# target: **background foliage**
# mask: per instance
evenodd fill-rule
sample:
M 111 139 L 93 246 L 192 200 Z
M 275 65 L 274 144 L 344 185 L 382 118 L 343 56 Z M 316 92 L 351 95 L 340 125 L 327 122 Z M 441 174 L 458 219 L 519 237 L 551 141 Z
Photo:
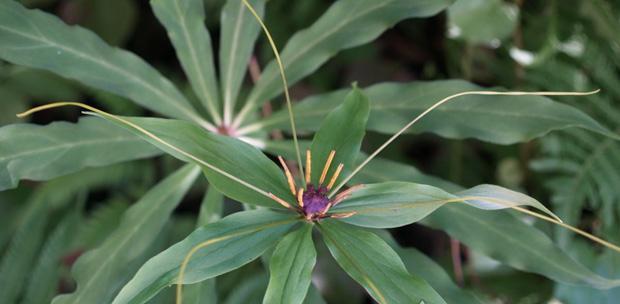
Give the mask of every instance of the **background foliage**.
M 188 109 L 210 101 L 191 92 L 190 84 L 200 77 L 215 78 L 210 71 L 194 70 L 184 74 L 191 65 L 192 54 L 175 54 L 175 47 L 184 41 L 175 41 L 158 20 L 169 30 L 177 27 L 162 1 L 154 1 L 155 13 L 147 1 L 113 0 L 26 0 L 24 6 L 42 9 L 69 24 L 78 24 L 93 31 L 107 43 L 134 52 L 158 70 L 132 60 L 131 56 L 106 46 L 95 49 L 102 57 L 129 61 L 130 65 L 117 67 L 129 78 L 107 78 L 105 85 L 98 85 L 101 76 L 81 67 L 65 78 L 37 68 L 0 61 L 1 130 L 0 153 L 35 143 L 52 147 L 9 167 L 0 159 L 0 205 L 0 297 L 7 303 L 46 303 L 60 293 L 71 293 L 54 299 L 54 303 L 86 303 L 92 298 L 108 303 L 146 260 L 188 235 L 194 228 L 245 207 L 206 189 L 204 176 L 119 129 L 110 129 L 99 118 L 80 118 L 78 124 L 85 134 L 66 131 L 72 126 L 58 120 L 78 121 L 79 111 L 70 108 L 35 114 L 30 123 L 49 124 L 45 127 L 18 124 L 14 114 L 32 106 L 56 100 L 82 100 L 115 114 L 143 116 L 165 115 L 199 121 Z M 387 81 L 414 83 L 395 88 L 382 84 L 366 89 L 370 99 L 396 91 L 396 98 L 429 102 L 472 85 L 446 79 L 463 79 L 482 87 L 502 87 L 514 90 L 587 90 L 600 87 L 603 91 L 595 96 L 556 99 L 572 108 L 553 108 L 553 116 L 514 123 L 532 127 L 510 137 L 504 130 L 512 121 L 458 114 L 459 106 L 420 126 L 388 149 L 374 166 L 412 180 L 420 181 L 420 171 L 426 182 L 450 191 L 483 183 L 493 183 L 530 194 L 544 202 L 565 221 L 619 244 L 620 202 L 620 142 L 596 132 L 599 124 L 583 119 L 584 129 L 573 128 L 551 132 L 554 118 L 581 119 L 576 107 L 617 134 L 620 129 L 620 39 L 616 32 L 620 25 L 620 4 L 599 0 L 536 1 L 460 0 L 435 16 L 421 19 L 394 17 L 395 26 L 364 38 L 342 52 L 304 53 L 303 60 L 317 70 L 292 87 L 300 129 L 317 130 L 320 120 L 311 110 L 327 112 L 331 100 L 343 99 L 344 92 L 312 96 L 348 87 L 355 80 L 361 88 Z M 442 295 L 464 299 L 447 276 L 482 300 L 504 303 L 542 303 L 555 299 L 565 303 L 611 303 L 620 296 L 620 289 L 600 290 L 557 283 L 520 265 L 519 256 L 511 267 L 496 261 L 510 252 L 498 252 L 482 243 L 471 249 L 450 237 L 466 242 L 468 235 L 478 233 L 474 219 L 461 214 L 462 229 L 454 232 L 444 228 L 461 211 L 447 208 L 424 222 L 390 230 L 407 269 L 435 269 L 439 263 L 439 278 L 425 277 Z M 265 65 L 263 91 L 251 92 L 252 76 L 228 71 L 245 70 L 245 58 L 253 58 L 262 66 L 274 57 L 253 19 L 247 18 L 241 40 L 250 44 L 231 57 L 229 35 L 220 36 L 220 11 L 234 12 L 239 7 L 225 7 L 225 1 L 205 0 L 205 19 L 211 38 L 196 30 L 196 43 L 215 48 L 213 55 L 199 47 L 201 59 L 217 62 L 221 85 L 206 91 L 232 92 L 231 100 L 246 98 L 257 101 L 272 98 L 281 90 L 275 65 Z M 260 259 L 228 274 L 186 288 L 186 302 L 209 302 L 216 293 L 221 303 L 260 303 L 267 285 L 283 283 L 270 281 L 268 270 L 283 262 L 274 257 L 270 265 Z M 366 303 L 370 301 L 364 290 L 344 274 L 327 254 L 334 244 L 317 242 L 317 269 L 307 301 L 338 303 Z M 298 1 L 271 0 L 265 8 L 266 23 L 281 46 L 299 30 L 310 26 L 331 5 L 331 1 Z M 541 239 L 546 234 L 576 259 L 606 278 L 620 278 L 620 256 L 592 245 L 564 230 L 538 223 Z M 373 108 L 363 149 L 368 152 L 386 139 L 388 134 L 419 109 L 385 111 L 373 119 Z M 279 135 L 288 128 L 281 102 L 261 109 L 268 116 L 261 132 Z M 527 100 L 497 99 L 497 110 L 531 114 Z M 154 88 L 130 77 L 134 73 L 159 82 L 160 73 L 173 81 Z M 80 49 L 84 40 L 54 35 L 54 26 L 45 35 Z M 3 56 L 21 64 L 31 59 L 19 50 L 13 54 L 6 50 Z M 415 84 L 435 80 L 436 95 L 426 86 L 421 89 L 428 98 L 421 98 Z M 149 89 L 127 92 L 118 84 L 129 81 Z M 83 297 L 75 282 L 101 287 Z M 309 69 L 303 66 L 288 72 L 292 80 L 300 80 Z M 170 303 L 173 294 L 166 288 L 152 302 Z M 42 57 L 41 64 L 53 69 L 77 62 L 55 62 Z M 373 32 L 372 18 L 383 18 L 391 12 L 383 12 L 359 22 Z M 282 143 L 268 142 L 266 150 L 285 152 Z M 381 180 L 374 170 L 358 177 L 367 180 Z M 413 165 L 421 171 L 403 170 L 395 162 Z M 171 108 L 168 100 L 183 100 L 181 108 Z M 515 218 L 497 216 L 488 221 L 509 222 Z M 301 52 L 294 49 L 282 53 L 285 59 Z M 95 267 L 105 267 L 111 272 L 98 275 Z M 76 162 L 61 161 L 85 154 Z M 79 149 L 57 144 L 69 141 Z M 357 237 L 372 239 L 361 231 Z M 253 50 L 251 40 L 259 39 Z M 135 100 L 146 109 L 126 100 Z

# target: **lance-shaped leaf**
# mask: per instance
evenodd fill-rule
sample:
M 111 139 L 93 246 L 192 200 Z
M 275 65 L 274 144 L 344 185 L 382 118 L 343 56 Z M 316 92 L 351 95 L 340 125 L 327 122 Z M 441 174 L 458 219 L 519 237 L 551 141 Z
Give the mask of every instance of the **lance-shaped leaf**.
M 204 5 L 202 0 L 151 0 L 151 5 L 159 21 L 165 26 L 169 37 L 176 50 L 177 55 L 195 93 L 212 116 L 219 117 L 219 95 L 215 73 L 211 39 L 204 23 L 205 17 Z
M 288 80 L 292 84 L 313 72 L 330 58 L 342 50 L 366 43 L 372 40 L 401 20 L 409 18 L 431 16 L 446 8 L 453 1 L 447 0 L 428 1 L 424 0 L 343 0 L 335 3 L 309 28 L 299 32 L 291 38 L 282 52 L 281 56 Z M 248 98 L 248 109 L 261 103 L 273 97 L 282 91 L 278 69 L 275 62 L 271 62 L 265 69 L 261 77 Z
M 144 195 L 139 201 L 126 211 L 116 230 L 97 248 L 86 253 L 78 259 L 72 270 L 77 286 L 76 291 L 68 295 L 59 296 L 54 300 L 53 304 L 108 302 L 113 298 L 116 288 L 112 288 L 127 274 L 129 265 L 145 251 L 149 248 L 167 222 L 172 212 L 193 183 L 200 172 L 199 168 L 193 165 L 186 165 L 161 182 Z
M 479 210 L 464 206 L 453 205 L 443 207 L 428 217 L 427 224 L 443 230 L 469 247 L 477 251 L 520 270 L 538 273 L 556 281 L 570 284 L 587 285 L 601 289 L 605 289 L 620 286 L 620 280 L 610 280 L 596 274 L 563 252 L 549 237 L 539 230 L 526 224 L 521 220 L 510 214 Z
M 57 122 L 44 126 L 29 124 L 17 124 L 0 127 L 0 190 L 16 187 L 19 181 L 25 179 L 41 181 L 50 179 L 89 167 L 104 166 L 120 162 L 152 156 L 161 153 L 136 136 L 120 128 L 112 127 L 108 123 L 96 118 L 83 118 L 76 124 L 61 122 Z
M 439 107 L 407 131 L 411 133 L 431 132 L 449 138 L 474 138 L 498 144 L 509 144 L 525 141 L 542 136 L 551 131 L 574 127 L 578 127 L 616 138 L 614 134 L 577 108 L 556 102 L 548 98 L 539 96 L 480 96 L 471 95 L 459 97 Z M 389 134 L 396 132 L 416 116 L 440 100 L 456 93 L 474 90 L 483 90 L 483 88 L 461 80 L 443 80 L 428 82 L 414 82 L 405 84 L 385 83 L 374 85 L 363 90 L 371 101 L 371 114 L 368 121 L 368 130 Z M 311 97 L 293 106 L 299 129 L 317 130 L 318 122 L 343 100 L 347 90 L 343 90 Z M 274 128 L 288 129 L 286 111 L 280 111 L 265 120 L 256 124 L 253 128 L 264 130 Z
M 570 257 L 557 246 L 541 231 L 523 221 L 512 214 L 503 212 L 491 212 L 467 206 L 455 204 L 444 206 L 429 215 L 422 223 L 438 229 L 442 229 L 474 250 L 520 270 L 537 273 L 559 282 L 571 284 L 586 285 L 601 288 L 609 288 L 620 285 L 619 280 L 609 280 L 594 273 Z M 365 170 L 374 169 L 380 172 L 369 172 L 365 176 L 373 181 L 387 181 L 400 176 L 408 176 L 411 181 L 434 181 L 443 187 L 458 191 L 458 186 L 436 178 L 430 179 L 413 168 L 407 165 L 390 162 L 389 170 L 369 166 Z
M 474 303 L 481 304 L 484 303 L 470 293 L 465 290 L 458 287 L 452 280 L 449 274 L 439 265 L 434 261 L 416 249 L 414 248 L 404 248 L 398 247 L 395 250 L 402 259 L 406 267 L 410 272 L 414 272 L 420 275 L 425 280 L 434 287 L 437 292 L 445 299 L 447 303 L 476 304 Z
M 134 54 L 108 45 L 93 33 L 80 27 L 67 25 L 56 17 L 38 10 L 27 9 L 16 1 L 0 1 L 0 58 L 16 64 L 45 69 L 65 77 L 75 79 L 87 85 L 126 97 L 147 108 L 165 115 L 194 121 L 200 123 L 204 121 L 194 110 L 189 103 L 170 81 Z
M 352 91 L 346 96 L 343 104 L 332 111 L 323 121 L 319 130 L 315 135 L 311 145 L 312 159 L 312 175 L 311 179 L 314 184 L 318 185 L 320 176 L 331 150 L 335 150 L 336 154 L 333 160 L 332 172 L 340 162 L 344 165 L 344 172 L 351 170 L 351 167 L 359 152 L 360 148 L 365 132 L 365 128 L 369 113 L 369 101 L 360 90 L 354 87 Z M 345 174 L 341 174 L 340 179 L 344 178 Z
M 457 193 L 453 194 L 432 186 L 403 182 L 387 182 L 383 183 L 366 185 L 352 194 L 350 198 L 335 206 L 332 211 L 336 213 L 353 211 L 357 214 L 341 220 L 349 223 L 365 227 L 382 228 L 390 228 L 402 226 L 419 221 L 427 216 L 438 208 L 449 203 L 455 204 L 464 203 L 476 208 L 488 210 L 504 209 L 517 206 L 528 206 L 533 207 L 555 217 L 553 213 L 538 201 L 528 196 L 494 185 L 482 185 Z
M 169 119 L 129 117 L 122 118 L 144 129 L 168 143 L 248 183 L 262 190 L 273 194 L 289 202 L 295 202 L 295 198 L 290 193 L 283 173 L 277 165 L 256 148 L 237 139 L 208 132 L 192 123 Z M 236 181 L 211 169 L 162 143 L 132 128 L 127 128 L 164 151 L 184 161 L 190 161 L 202 166 L 210 183 L 227 196 L 244 203 L 279 208 L 283 207 L 270 198 L 242 185 Z M 117 124 L 116 120 L 111 120 Z
M 59 263 L 65 253 L 67 254 L 76 238 L 75 232 L 78 228 L 78 220 L 82 211 L 81 208 L 76 208 L 62 218 L 58 225 L 54 228 L 41 249 L 37 262 L 31 272 L 29 282 L 23 299 L 21 303 L 27 304 L 46 303 L 50 303 L 52 299 L 57 292 L 59 282 L 61 275 L 61 263 Z
M 187 266 L 183 279 L 183 284 L 190 284 L 202 281 L 238 268 L 257 258 L 266 250 L 275 244 L 298 220 L 292 213 L 284 213 L 266 210 L 257 210 L 237 213 L 224 218 L 219 221 L 197 229 L 186 238 L 146 262 L 131 280 L 123 288 L 114 300 L 113 304 L 128 303 L 143 303 L 147 301 L 165 287 L 177 283 L 180 267 L 185 257 L 191 249 L 198 245 L 204 245 L 191 258 Z
M 316 252 L 312 238 L 312 231 L 313 225 L 309 224 L 305 224 L 300 228 L 290 233 L 279 242 L 270 261 L 270 278 L 266 293 L 262 303 L 269 304 L 274 303 L 295 304 L 304 302 L 307 293 L 311 282 L 312 271 L 316 262 Z
M 330 251 L 340 266 L 354 279 L 365 288 L 372 297 L 381 304 L 392 303 L 445 303 L 443 299 L 422 279 L 409 273 L 397 253 L 377 235 L 362 229 L 333 220 L 327 220 L 320 223 L 319 228 Z
M 397 253 L 403 261 L 406 267 L 410 272 L 418 274 L 432 286 L 442 297 L 448 303 L 466 303 L 471 304 L 476 303 L 480 304 L 482 302 L 465 290 L 458 287 L 444 269 L 433 260 L 414 248 L 405 248 L 400 246 L 387 230 L 378 230 L 377 235 L 387 242 Z
M 210 187 L 204 196 L 201 205 L 200 210 L 196 224 L 197 227 L 203 226 L 216 221 L 221 218 L 224 196 L 214 187 Z M 216 277 L 198 283 L 186 286 L 183 290 L 183 299 L 184 303 L 206 304 L 217 303 Z
M 2 301 L 8 303 L 16 303 L 22 293 L 22 289 L 26 282 L 28 275 L 33 267 L 33 263 L 37 255 L 39 249 L 44 240 L 46 225 L 48 221 L 50 210 L 49 200 L 42 196 L 43 190 L 34 195 L 25 211 L 21 217 L 20 222 L 7 249 L 0 262 L 0 295 L 2 295 Z
M 260 30 L 260 26 L 256 19 L 246 7 L 241 0 L 228 0 L 221 13 L 221 23 L 220 46 L 219 52 L 221 88 L 225 114 L 231 116 L 238 96 L 241 85 L 247 70 L 248 63 Z M 248 2 L 261 17 L 263 15 L 265 4 L 265 0 L 249 0 Z

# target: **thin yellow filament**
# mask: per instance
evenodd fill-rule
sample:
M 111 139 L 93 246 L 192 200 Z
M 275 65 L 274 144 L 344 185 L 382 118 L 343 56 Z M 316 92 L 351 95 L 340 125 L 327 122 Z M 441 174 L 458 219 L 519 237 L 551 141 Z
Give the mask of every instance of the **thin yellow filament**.
M 296 194 L 296 187 L 295 182 L 289 169 L 286 163 L 282 157 L 280 156 L 277 157 L 283 168 L 285 172 L 285 177 L 286 175 L 287 180 L 290 190 L 294 197 Z
M 322 185 L 325 179 L 331 164 L 335 155 L 335 150 L 331 150 L 323 169 L 319 182 L 319 186 Z
M 294 210 L 290 204 L 284 200 L 280 198 L 274 194 L 272 193 L 268 193 L 268 196 L 272 199 L 286 208 L 293 210 Z
M 311 181 L 311 152 L 312 151 L 308 150 L 306 152 L 306 166 L 305 177 L 306 183 L 310 183 Z
M 288 85 L 283 67 L 278 50 L 272 37 L 269 31 L 259 15 L 251 5 L 246 0 L 242 0 L 247 9 L 252 13 L 263 30 L 273 51 L 278 65 L 282 80 L 284 89 L 284 93 L 289 115 L 291 127 L 296 153 L 297 161 L 301 178 L 304 179 L 301 155 L 297 135 L 296 126 L 292 109 L 292 105 L 288 89 Z M 244 117 L 242 112 L 233 123 L 233 128 L 236 130 L 241 122 L 240 118 Z
M 344 164 L 340 163 L 337 168 L 335 173 L 333 175 L 327 187 L 328 190 L 330 190 L 333 186 L 337 180 L 337 179 L 343 168 L 343 165 Z
M 304 189 L 302 188 L 300 188 L 297 195 L 297 198 L 299 206 L 302 208 L 304 207 L 303 197 Z
M 267 192 L 250 183 L 243 180 L 211 164 L 176 146 L 171 144 L 143 128 L 127 120 L 115 115 L 106 112 L 85 104 L 76 102 L 56 102 L 36 107 L 22 113 L 17 114 L 17 117 L 23 118 L 37 112 L 53 108 L 68 106 L 74 106 L 86 109 L 109 119 L 119 122 L 132 128 L 152 139 L 169 148 L 214 171 L 219 173 L 264 196 L 271 198 L 274 195 Z
M 469 95 L 486 95 L 499 96 L 503 95 L 516 96 L 526 96 L 530 95 L 539 96 L 582 96 L 596 94 L 601 90 L 595 90 L 588 92 L 528 92 L 514 91 L 510 92 L 492 91 L 469 91 L 457 93 L 449 96 L 437 102 L 416 117 L 397 132 L 371 154 L 359 165 L 336 187 L 330 192 L 329 196 L 330 198 L 349 181 L 375 157 L 397 138 L 418 121 L 432 111 L 443 104 L 458 97 Z

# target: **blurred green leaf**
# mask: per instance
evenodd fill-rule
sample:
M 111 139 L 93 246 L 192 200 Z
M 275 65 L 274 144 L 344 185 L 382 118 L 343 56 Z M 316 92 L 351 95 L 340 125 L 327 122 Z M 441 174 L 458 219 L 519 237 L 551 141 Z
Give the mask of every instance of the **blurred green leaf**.
M 10 243 L 8 248 L 0 262 L 0 295 L 2 295 L 2 301 L 8 303 L 15 303 L 22 294 L 22 290 L 33 267 L 33 263 L 44 240 L 45 236 L 45 230 L 48 220 L 49 206 L 47 201 L 44 196 L 40 195 L 43 192 L 39 192 L 30 200 L 26 211 L 23 215 Z
M 456 38 L 462 38 L 470 42 L 476 43 L 491 42 L 495 39 L 503 40 L 510 37 L 517 24 L 519 11 L 517 6 L 506 2 L 502 0 L 459 0 L 449 7 L 448 11 L 450 31 Z
M 230 123 L 242 82 L 246 74 L 248 63 L 253 52 L 255 43 L 260 31 L 260 26 L 256 19 L 246 7 L 241 0 L 227 0 L 221 14 L 221 24 L 219 58 L 221 88 L 224 106 L 225 120 Z M 262 18 L 264 12 L 265 0 L 249 0 L 248 2 Z
M 76 100 L 79 96 L 78 88 L 73 82 L 47 71 L 19 66 L 13 66 L 4 85 L 27 96 L 45 100 Z M 20 112 L 11 112 L 6 114 L 14 115 Z M 8 100 L 11 98 L 3 97 Z
M 453 0 L 437 0 L 433 1 L 415 0 L 345 0 L 334 3 L 312 26 L 295 34 L 288 42 L 281 53 L 282 60 L 290 86 L 317 69 L 330 58 L 342 50 L 363 44 L 372 40 L 401 20 L 409 18 L 431 16 L 446 8 Z M 253 110 L 263 102 L 272 98 L 282 91 L 277 64 L 273 60 L 265 69 L 261 77 L 252 90 L 244 110 Z
M 136 2 L 128 0 L 114 0 L 102 1 L 94 0 L 84 1 L 78 0 L 77 2 L 84 3 L 85 8 L 84 17 L 79 23 L 96 33 L 104 40 L 111 45 L 116 46 L 122 45 L 126 42 L 133 32 L 136 26 L 139 9 Z M 114 19 L 109 17 L 114 15 Z
M 578 127 L 615 138 L 617 136 L 584 113 L 573 107 L 553 101 L 545 97 L 535 96 L 464 96 L 440 106 L 406 132 L 413 133 L 430 132 L 453 139 L 474 138 L 498 144 L 511 144 L 525 141 L 542 136 L 554 130 Z M 370 101 L 371 110 L 367 129 L 387 134 L 395 133 L 415 117 L 433 104 L 450 95 L 460 92 L 483 89 L 478 86 L 459 80 L 442 80 L 430 82 L 414 82 L 405 84 L 385 83 L 374 85 L 364 90 Z M 342 102 L 346 89 L 334 92 L 311 97 L 295 105 L 294 110 L 299 129 L 316 130 L 323 117 Z M 288 118 L 286 111 L 280 111 L 253 126 L 257 128 L 270 130 L 276 128 L 287 129 Z
M 166 28 L 169 37 L 175 48 L 177 56 L 196 94 L 204 106 L 217 122 L 219 118 L 219 95 L 213 57 L 213 52 L 210 35 L 204 24 L 205 14 L 203 0 L 150 0 L 151 5 L 158 19 Z
M 0 129 L 0 190 L 16 187 L 20 179 L 26 179 L 39 181 L 46 180 L 80 170 L 88 167 L 109 165 L 114 163 L 156 155 L 160 152 L 139 138 L 120 128 L 110 127 L 108 123 L 96 118 L 83 118 L 76 124 L 64 122 L 56 122 L 46 126 L 42 126 L 30 124 L 18 124 L 5 126 Z
M 387 230 L 381 230 L 376 233 L 393 248 L 402 259 L 406 267 L 410 272 L 419 274 L 425 280 L 430 283 L 444 299 L 449 303 L 483 303 L 470 293 L 456 285 L 443 268 L 430 258 L 415 248 L 401 247 Z
M 214 223 L 197 229 L 182 241 L 165 250 L 145 263 L 132 279 L 123 288 L 112 303 L 143 303 L 147 301 L 165 287 L 178 282 L 178 273 L 182 262 L 188 252 L 194 247 L 200 244 L 210 244 L 196 252 L 188 263 L 183 281 L 184 284 L 195 283 L 227 272 L 237 268 L 257 258 L 266 250 L 275 244 L 297 221 L 296 216 L 290 213 L 283 213 L 265 210 L 255 210 L 236 213 Z
M 355 87 L 347 95 L 342 104 L 327 115 L 315 135 L 311 145 L 312 159 L 312 175 L 311 180 L 314 185 L 319 185 L 319 180 L 322 170 L 325 165 L 331 150 L 336 152 L 333 160 L 332 169 L 339 164 L 344 164 L 343 172 L 337 181 L 343 180 L 346 176 L 346 172 L 351 170 L 352 165 L 358 155 L 365 132 L 365 128 L 369 113 L 369 104 L 368 100 L 359 89 Z
M 154 69 L 134 54 L 109 46 L 93 33 L 80 27 L 68 26 L 56 17 L 38 10 L 31 10 L 14 1 L 0 1 L 0 58 L 16 64 L 48 70 L 61 76 L 77 80 L 85 84 L 126 97 L 151 110 L 173 117 L 187 119 L 200 123 L 205 122 L 194 110 L 189 103 L 171 83 Z
M 21 119 L 15 116 L 15 114 L 23 112 L 27 109 L 26 96 L 20 93 L 9 86 L 2 86 L 0 89 L 0 96 L 2 96 L 2 110 L 0 113 L 0 124 L 2 125 L 19 122 Z
M 452 280 L 442 267 L 437 264 L 431 259 L 414 248 L 404 248 L 398 247 L 395 250 L 402 259 L 407 269 L 411 272 L 417 273 L 432 286 L 436 289 L 439 294 L 445 299 L 447 303 L 478 303 L 482 303 L 479 299 L 475 298 L 472 294 L 458 287 Z
M 311 283 L 312 272 L 316 261 L 316 252 L 312 238 L 313 224 L 304 224 L 301 228 L 291 232 L 279 242 L 271 258 L 269 267 L 270 271 L 270 278 L 266 293 L 263 299 L 263 303 L 267 304 L 276 303 L 292 304 L 304 302 L 309 287 Z
M 260 273 L 247 278 L 240 282 L 239 282 L 235 289 L 226 299 L 223 303 L 226 304 L 261 304 L 261 298 L 264 294 L 265 289 L 267 285 L 268 279 L 267 275 L 263 273 Z
M 555 290 L 554 297 L 567 304 L 578 303 L 607 304 L 614 304 L 620 296 L 620 287 L 609 289 L 603 291 L 583 286 L 575 286 L 564 284 L 558 284 Z M 620 256 L 615 252 L 607 250 L 600 254 L 596 253 L 594 249 L 587 242 L 577 241 L 571 244 L 570 249 L 579 260 L 588 260 L 587 265 L 592 268 L 598 273 L 605 276 L 620 278 Z
M 54 229 L 43 245 L 37 261 L 29 277 L 28 287 L 24 295 L 24 298 L 21 303 L 25 304 L 50 303 L 58 288 L 60 276 L 61 259 L 68 249 L 75 236 L 74 232 L 78 225 L 79 215 L 80 209 L 75 211 L 71 211 L 61 219 L 59 223 Z
M 121 200 L 115 199 L 98 206 L 92 211 L 90 212 L 90 216 L 83 221 L 78 234 L 75 240 L 74 246 L 80 249 L 85 248 L 93 248 L 100 245 L 118 226 L 124 213 L 129 207 L 127 203 Z
M 538 273 L 559 282 L 577 285 L 587 285 L 601 289 L 605 289 L 620 286 L 620 280 L 611 280 L 601 277 L 570 257 L 556 245 L 541 231 L 524 223 L 513 215 L 501 212 L 492 212 L 475 209 L 465 206 L 452 205 L 441 208 L 428 217 L 428 223 L 433 227 L 443 230 L 469 247 L 477 251 L 520 270 Z
M 391 160 L 379 158 L 375 158 L 364 167 L 352 180 L 351 184 L 359 184 L 375 182 L 404 181 L 413 182 L 421 184 L 429 185 L 443 189 L 444 191 L 453 192 L 462 190 L 462 187 L 450 182 L 435 176 L 425 174 L 413 166 L 407 165 Z M 368 156 L 366 155 L 361 155 L 357 162 L 360 162 Z
M 341 267 L 354 279 L 365 288 L 370 295 L 379 303 L 446 303 L 423 279 L 409 273 L 397 253 L 379 237 L 372 233 L 334 220 L 325 220 L 318 226 L 331 253 Z
M 118 277 L 124 273 L 133 270 L 127 266 L 132 260 L 139 257 L 144 250 L 148 249 L 169 218 L 171 213 L 181 200 L 200 172 L 198 168 L 191 165 L 186 165 L 155 186 L 130 208 L 125 213 L 116 230 L 97 248 L 86 253 L 78 259 L 72 270 L 73 275 L 77 283 L 76 291 L 68 295 L 61 295 L 54 299 L 53 303 L 57 304 L 66 303 L 89 303 L 101 301 L 107 302 L 111 300 L 114 295 L 115 288 L 110 288 L 123 282 L 118 282 Z

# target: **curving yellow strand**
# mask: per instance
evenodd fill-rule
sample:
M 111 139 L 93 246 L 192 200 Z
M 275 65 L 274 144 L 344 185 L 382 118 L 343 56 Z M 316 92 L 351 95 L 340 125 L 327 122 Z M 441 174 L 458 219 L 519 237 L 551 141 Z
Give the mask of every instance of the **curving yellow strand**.
M 17 114 L 17 117 L 22 118 L 37 112 L 53 108 L 68 106 L 75 106 L 86 109 L 100 115 L 116 121 L 128 126 L 136 130 L 154 140 L 179 153 L 212 170 L 213 170 L 229 178 L 254 191 L 271 199 L 272 195 L 252 184 L 234 176 L 231 174 L 185 151 L 171 144 L 143 128 L 123 118 L 106 112 L 85 104 L 76 102 L 56 102 L 33 108 L 22 113 Z
M 246 0 L 242 0 L 247 9 L 252 13 L 263 30 L 267 38 L 274 53 L 276 61 L 278 65 L 282 80 L 284 89 L 284 93 L 289 115 L 291 127 L 296 153 L 299 174 L 302 180 L 302 184 L 306 184 L 304 173 L 303 175 L 302 160 L 298 141 L 296 128 L 290 95 L 288 89 L 288 85 L 283 67 L 278 50 L 272 37 L 269 31 L 259 15 L 251 5 Z M 244 116 L 241 113 L 235 120 L 232 127 L 236 130 L 241 122 L 239 118 Z
M 531 92 L 513 91 L 509 92 L 493 91 L 467 91 L 454 94 L 447 97 L 437 102 L 416 117 L 397 132 L 371 154 L 358 166 L 337 186 L 330 192 L 329 196 L 330 198 L 337 193 L 340 188 L 341 188 L 359 172 L 369 162 L 381 152 L 398 137 L 418 121 L 436 108 L 449 101 L 461 96 L 472 95 L 485 95 L 500 96 L 504 95 L 515 96 L 525 96 L 529 95 L 540 96 L 582 96 L 596 94 L 601 90 L 597 90 L 586 92 Z

